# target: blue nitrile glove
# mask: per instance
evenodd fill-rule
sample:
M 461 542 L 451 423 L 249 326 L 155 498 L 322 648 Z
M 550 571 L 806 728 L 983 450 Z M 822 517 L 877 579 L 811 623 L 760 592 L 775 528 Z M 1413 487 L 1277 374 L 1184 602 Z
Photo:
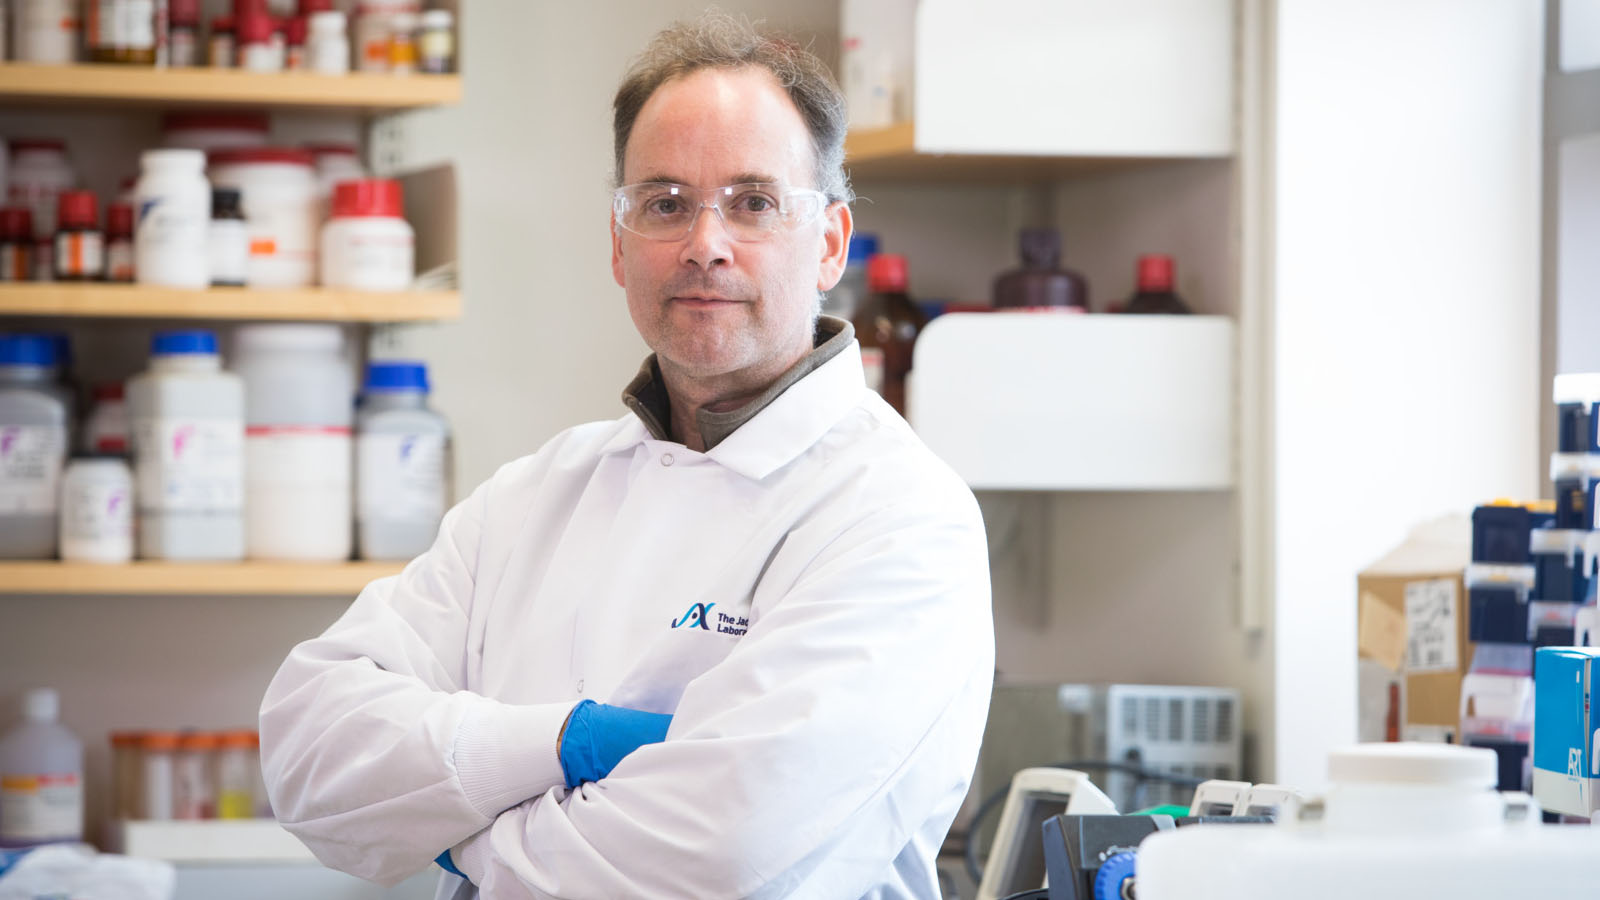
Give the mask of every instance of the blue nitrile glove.
M 450 855 L 450 851 L 447 849 L 436 858 L 435 862 L 444 870 L 465 880 L 470 880 L 454 865 Z
M 559 746 L 559 758 L 568 788 L 575 788 L 580 784 L 604 778 L 626 756 L 643 745 L 664 741 L 672 716 L 601 704 L 586 699 L 577 705 L 569 716 Z

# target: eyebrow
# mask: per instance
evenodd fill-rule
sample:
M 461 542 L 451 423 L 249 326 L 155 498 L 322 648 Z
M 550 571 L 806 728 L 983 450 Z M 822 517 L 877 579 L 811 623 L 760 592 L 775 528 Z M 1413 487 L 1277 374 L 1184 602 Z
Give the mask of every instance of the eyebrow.
M 767 173 L 744 172 L 734 176 L 734 180 L 727 184 L 747 184 L 751 183 L 774 184 L 783 183 L 776 177 Z M 658 172 L 632 183 L 641 184 L 673 184 L 690 186 L 686 180 L 669 174 Z M 721 187 L 726 185 L 715 185 Z

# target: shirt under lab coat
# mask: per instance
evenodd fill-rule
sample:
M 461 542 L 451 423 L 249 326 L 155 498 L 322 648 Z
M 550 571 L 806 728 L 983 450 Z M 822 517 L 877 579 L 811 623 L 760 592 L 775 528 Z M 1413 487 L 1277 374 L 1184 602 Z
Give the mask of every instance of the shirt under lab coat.
M 499 471 L 446 516 L 434 546 L 397 575 L 373 582 L 323 635 L 296 646 L 273 679 L 260 712 L 264 772 L 276 816 L 328 866 L 388 885 L 414 875 L 447 848 L 474 885 L 442 875 L 440 898 L 881 897 L 937 898 L 935 855 L 964 796 L 975 764 L 992 685 L 993 639 L 985 533 L 972 493 L 865 383 L 854 344 L 798 381 L 707 453 L 652 437 L 635 415 L 573 428 Z M 570 791 L 563 784 L 556 737 L 570 709 L 582 698 L 674 716 L 665 741 L 636 749 L 603 779 Z

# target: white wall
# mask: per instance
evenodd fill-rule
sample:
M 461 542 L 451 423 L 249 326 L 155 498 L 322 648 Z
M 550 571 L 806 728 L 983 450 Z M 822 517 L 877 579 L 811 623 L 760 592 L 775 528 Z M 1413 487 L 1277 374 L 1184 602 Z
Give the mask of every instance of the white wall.
M 1325 778 L 1325 751 L 1355 737 L 1355 575 L 1421 521 L 1493 498 L 1537 496 L 1538 288 L 1540 89 L 1543 38 L 1541 4 L 1516 0 L 1464 3 L 1454 0 L 1282 0 L 1277 22 L 1275 391 L 1276 499 L 1276 780 L 1311 785 Z

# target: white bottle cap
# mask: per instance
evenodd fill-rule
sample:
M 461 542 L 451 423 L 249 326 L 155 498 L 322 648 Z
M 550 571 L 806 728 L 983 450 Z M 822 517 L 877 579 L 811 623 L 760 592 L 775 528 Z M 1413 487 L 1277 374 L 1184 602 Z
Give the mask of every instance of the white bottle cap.
M 1490 790 L 1498 783 L 1498 757 L 1493 750 L 1429 743 L 1373 743 L 1355 746 L 1331 753 L 1328 778 L 1335 784 L 1401 784 L 1467 787 Z
M 25 718 L 36 721 L 57 721 L 59 714 L 59 696 L 56 690 L 48 688 L 29 690 L 24 696 L 23 709 Z

